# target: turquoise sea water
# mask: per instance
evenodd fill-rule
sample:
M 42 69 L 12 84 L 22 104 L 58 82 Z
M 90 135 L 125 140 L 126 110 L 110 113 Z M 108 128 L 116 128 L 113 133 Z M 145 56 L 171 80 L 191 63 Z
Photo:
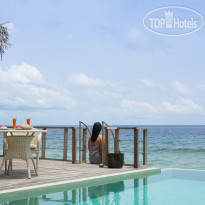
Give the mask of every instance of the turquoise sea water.
M 148 127 L 148 165 L 163 168 L 170 168 L 168 167 L 177 168 L 205 169 L 205 126 L 146 126 L 146 125 L 142 127 Z M 46 150 L 46 157 L 62 159 L 63 155 L 63 129 L 48 129 L 47 133 Z M 133 163 L 133 130 L 120 130 L 120 140 L 128 140 L 126 141 L 120 141 L 120 151 L 125 154 L 125 163 Z M 68 159 L 72 159 L 72 156 L 71 131 L 69 132 L 68 147 Z M 110 132 L 110 152 L 113 152 L 113 138 Z M 2 147 L 3 138 L 1 134 L 0 141 L 0 147 Z M 140 151 L 142 151 L 142 142 L 140 145 Z M 140 155 L 141 164 L 142 162 L 142 155 Z M 88 160 L 88 151 L 87 153 L 87 162 Z M 77 160 L 78 158 L 78 150 L 77 152 Z M 91 125 L 89 129 L 92 129 Z
M 127 204 L 132 205 L 204 205 L 205 197 L 205 171 L 175 170 L 171 169 L 169 170 L 165 170 L 160 174 L 138 178 L 137 178 L 114 182 L 109 182 L 105 180 L 103 184 L 91 186 L 89 182 L 87 183 L 87 187 L 80 187 L 76 189 L 64 188 L 64 190 L 58 191 L 46 192 L 44 189 L 43 194 L 39 190 L 37 195 L 34 191 L 30 191 L 30 196 L 24 196 L 24 193 L 16 195 L 17 200 L 11 199 L 13 197 L 8 197 L 6 201 L 2 198 L 0 198 L 0 202 L 5 205 L 53 205 L 57 204 L 62 205 L 77 204 L 81 205 L 85 204 L 92 205 L 116 205 L 120 204 L 125 205 Z

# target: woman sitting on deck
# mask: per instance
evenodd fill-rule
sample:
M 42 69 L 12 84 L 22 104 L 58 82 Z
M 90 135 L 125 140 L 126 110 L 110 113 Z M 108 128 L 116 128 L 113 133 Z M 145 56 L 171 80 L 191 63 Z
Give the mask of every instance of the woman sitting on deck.
M 101 124 L 98 122 L 97 122 L 93 124 L 92 134 L 89 138 L 88 144 L 89 154 L 89 159 L 91 164 L 98 164 L 102 163 L 102 137 L 103 136 L 99 135 L 101 130 Z

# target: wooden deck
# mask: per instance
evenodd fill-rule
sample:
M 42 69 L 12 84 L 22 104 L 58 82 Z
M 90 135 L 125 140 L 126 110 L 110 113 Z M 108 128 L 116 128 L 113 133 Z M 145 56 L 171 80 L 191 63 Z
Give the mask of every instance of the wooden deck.
M 39 165 L 39 176 L 36 176 L 34 173 L 33 167 L 31 167 L 31 179 L 28 179 L 27 173 L 27 169 L 25 161 L 21 160 L 13 160 L 13 171 L 11 171 L 9 175 L 5 175 L 4 171 L 3 169 L 0 178 L 0 191 L 4 191 L 18 188 L 22 188 L 32 186 L 45 184 L 64 181 L 72 180 L 90 177 L 100 176 L 118 173 L 123 173 L 125 172 L 137 170 L 137 169 L 130 166 L 125 166 L 121 169 L 110 169 L 106 167 L 100 169 L 98 165 L 86 164 L 73 164 L 70 162 L 64 161 L 44 160 L 40 160 Z M 0 158 L 0 162 L 3 160 Z M 142 169 L 147 169 L 145 168 L 139 168 Z

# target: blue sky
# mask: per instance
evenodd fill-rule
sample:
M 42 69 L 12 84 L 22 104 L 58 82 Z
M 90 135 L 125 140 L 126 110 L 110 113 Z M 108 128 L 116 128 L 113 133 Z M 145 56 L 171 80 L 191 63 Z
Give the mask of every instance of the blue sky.
M 204 45 L 205 31 L 204 26 L 197 32 L 184 36 L 174 37 L 157 35 L 147 30 L 143 24 L 143 17 L 152 10 L 160 7 L 173 5 L 187 7 L 195 10 L 205 16 L 205 1 L 139 1 L 129 0 L 125 1 L 119 0 L 110 1 L 84 0 L 79 1 L 53 0 L 36 1 L 32 0 L 1 1 L 1 23 L 9 22 L 12 46 L 6 52 L 0 64 L 0 84 L 1 88 L 0 99 L 0 124 L 11 124 L 12 115 L 17 115 L 19 125 L 25 123 L 26 116 L 31 116 L 32 124 L 58 125 L 78 124 L 79 119 L 91 125 L 95 121 L 105 121 L 110 124 L 154 125 L 169 124 L 204 124 L 205 114 L 205 64 L 204 57 L 205 49 Z

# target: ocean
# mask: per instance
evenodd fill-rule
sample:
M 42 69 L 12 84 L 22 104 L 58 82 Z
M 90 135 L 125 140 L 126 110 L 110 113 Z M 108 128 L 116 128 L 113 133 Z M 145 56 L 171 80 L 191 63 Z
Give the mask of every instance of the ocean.
M 205 169 L 205 125 L 191 126 L 148 126 L 141 126 L 144 127 L 148 127 L 148 145 L 147 149 L 148 153 L 148 165 L 152 167 L 167 168 L 178 168 L 201 169 Z M 46 157 L 49 158 L 63 159 L 63 129 L 48 129 L 47 133 L 46 150 Z M 125 159 L 125 163 L 129 164 L 133 163 L 134 140 L 133 134 L 133 130 L 120 130 L 120 151 L 124 153 Z M 72 160 L 72 134 L 69 130 L 68 139 L 68 159 Z M 110 132 L 110 152 L 114 152 L 113 142 L 113 138 Z M 0 148 L 1 146 L 0 154 L 2 154 L 3 140 L 3 136 L 1 133 L 0 138 Z M 77 161 L 78 159 L 78 138 L 77 140 Z M 139 152 L 142 152 L 142 142 L 139 146 L 140 148 Z M 142 154 L 140 154 L 140 160 L 140 164 L 142 164 Z M 142 133 L 140 133 L 140 141 L 142 141 Z M 87 153 L 87 161 L 89 161 L 88 158 L 88 150 Z M 90 130 L 92 130 L 92 126 L 89 126 Z

